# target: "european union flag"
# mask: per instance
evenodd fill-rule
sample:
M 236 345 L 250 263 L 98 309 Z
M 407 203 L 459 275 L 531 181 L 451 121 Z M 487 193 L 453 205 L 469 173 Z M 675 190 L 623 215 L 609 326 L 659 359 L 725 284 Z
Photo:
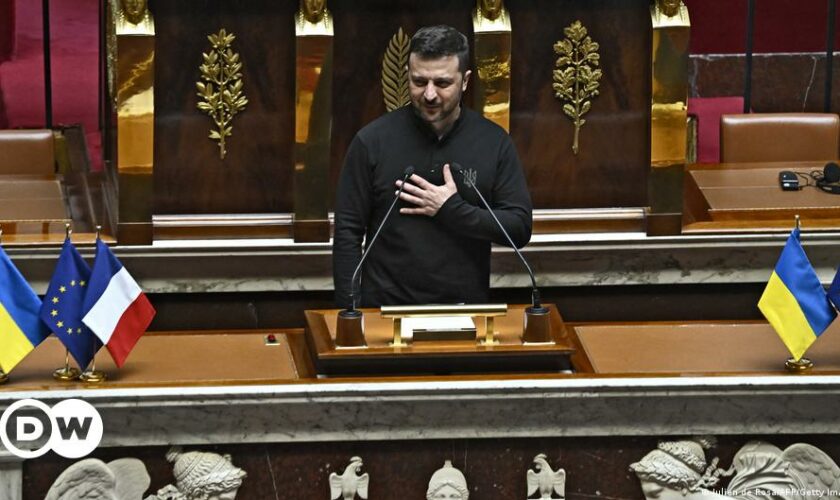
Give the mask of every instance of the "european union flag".
M 103 345 L 88 327 L 82 323 L 82 305 L 91 273 L 90 269 L 68 237 L 64 243 L 54 272 L 40 310 L 40 318 L 67 348 L 80 367 L 84 369 L 89 365 L 95 354 Z

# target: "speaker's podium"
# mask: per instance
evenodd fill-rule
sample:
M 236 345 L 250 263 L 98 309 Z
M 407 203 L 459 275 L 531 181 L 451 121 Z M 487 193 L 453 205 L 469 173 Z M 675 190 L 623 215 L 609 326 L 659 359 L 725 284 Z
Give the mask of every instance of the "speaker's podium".
M 379 309 L 360 309 L 361 317 L 348 327 L 338 309 L 306 310 L 306 337 L 320 375 L 425 374 L 507 372 L 552 372 L 571 370 L 571 357 L 576 351 L 576 343 L 554 305 L 546 304 L 546 315 L 536 336 L 526 327 L 526 305 L 480 304 L 467 305 L 390 306 Z

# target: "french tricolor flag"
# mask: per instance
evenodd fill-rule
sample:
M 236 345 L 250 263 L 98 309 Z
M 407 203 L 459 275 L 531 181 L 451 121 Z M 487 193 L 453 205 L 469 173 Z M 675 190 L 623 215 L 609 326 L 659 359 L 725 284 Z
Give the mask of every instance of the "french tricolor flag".
M 118 367 L 122 367 L 128 355 L 151 322 L 155 314 L 154 309 L 138 285 L 116 257 L 101 240 L 97 240 L 97 248 L 93 267 L 83 305 L 83 315 L 82 322 L 92 330 L 107 348 Z

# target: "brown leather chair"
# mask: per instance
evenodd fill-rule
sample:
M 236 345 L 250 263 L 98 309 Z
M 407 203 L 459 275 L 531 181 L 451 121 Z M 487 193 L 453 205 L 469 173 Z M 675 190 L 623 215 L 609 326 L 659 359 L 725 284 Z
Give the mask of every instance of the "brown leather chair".
M 754 113 L 722 115 L 721 120 L 721 162 L 817 161 L 837 160 L 840 155 L 840 119 L 837 114 L 817 113 Z
M 0 175 L 17 174 L 56 174 L 55 142 L 52 129 L 32 129 L 16 130 L 0 130 Z

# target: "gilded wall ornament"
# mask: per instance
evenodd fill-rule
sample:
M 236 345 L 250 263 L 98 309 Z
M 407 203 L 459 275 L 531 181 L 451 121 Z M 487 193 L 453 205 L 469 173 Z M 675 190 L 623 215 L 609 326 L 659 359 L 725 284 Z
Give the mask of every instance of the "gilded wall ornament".
M 734 456 L 732 465 L 728 470 L 718 467 L 719 458 L 715 458 L 707 463 L 705 451 L 715 445 L 714 438 L 703 437 L 663 442 L 639 461 L 630 465 L 630 469 L 635 472 L 640 481 L 642 490 L 647 500 L 690 498 L 694 500 L 716 500 L 739 499 L 762 500 L 802 500 L 806 498 L 836 498 L 836 492 L 840 490 L 840 469 L 832 458 L 816 447 L 803 443 L 796 443 L 783 450 L 771 444 L 760 441 L 747 442 Z M 725 488 L 718 485 L 721 477 L 733 476 Z
M 197 104 L 198 109 L 208 114 L 212 119 L 216 128 L 210 131 L 209 138 L 213 140 L 219 141 L 220 158 L 224 160 L 226 153 L 226 143 L 225 138 L 231 136 L 233 131 L 232 122 L 234 116 L 243 110 L 249 102 L 243 93 L 242 66 L 239 54 L 230 49 L 235 37 L 233 33 L 228 34 L 224 28 L 217 33 L 207 36 L 213 48 L 208 53 L 202 53 L 203 61 L 200 67 L 202 81 L 196 82 L 197 94 L 200 100 Z
M 657 7 L 664 15 L 668 17 L 672 17 L 678 14 L 681 6 L 681 0 L 656 0 Z
M 326 0 L 301 0 L 300 5 L 300 10 L 307 21 L 311 23 L 319 23 L 327 12 L 326 5 Z
M 333 22 L 333 17 L 328 9 L 326 0 L 300 0 L 299 10 L 295 14 L 295 26 L 296 36 L 328 36 L 332 37 L 334 35 Z
M 491 21 L 496 20 L 503 12 L 504 8 L 502 0 L 478 0 L 478 5 L 477 7 L 481 16 Z
M 527 498 L 538 498 L 541 500 L 561 499 L 565 498 L 565 489 L 566 473 L 564 469 L 553 470 L 548 462 L 545 454 L 539 453 L 533 460 L 535 470 L 528 470 L 526 474 L 527 492 Z M 535 493 L 540 496 L 534 497 Z
M 350 460 L 350 463 L 346 466 L 344 472 L 340 475 L 333 473 L 329 474 L 330 494 L 331 500 L 354 500 L 357 494 L 363 500 L 368 498 L 369 475 L 366 473 L 360 474 L 363 463 L 362 458 L 353 456 Z
M 391 39 L 383 57 L 381 81 L 385 106 L 388 112 L 407 105 L 410 101 L 408 85 L 408 74 L 407 69 L 409 54 L 410 37 L 404 33 L 401 26 L 398 31 Z
M 575 128 L 572 150 L 576 156 L 579 151 L 579 138 L 580 128 L 587 122 L 582 118 L 591 108 L 591 99 L 598 95 L 602 72 L 600 68 L 599 44 L 591 39 L 579 19 L 564 29 L 566 39 L 556 42 L 553 49 L 559 57 L 556 62 L 556 68 L 553 73 L 555 96 L 565 102 L 563 109 L 564 113 L 573 120 Z
M 147 14 L 147 0 L 120 0 L 123 15 L 125 16 L 127 20 L 133 24 L 139 24 Z

